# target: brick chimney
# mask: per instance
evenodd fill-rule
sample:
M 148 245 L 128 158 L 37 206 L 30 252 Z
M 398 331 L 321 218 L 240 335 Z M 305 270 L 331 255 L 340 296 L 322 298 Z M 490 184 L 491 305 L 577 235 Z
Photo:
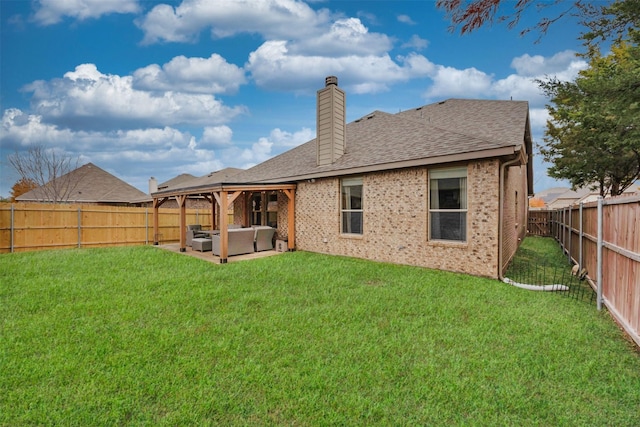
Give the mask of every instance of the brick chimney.
M 332 164 L 344 154 L 346 150 L 346 93 L 338 87 L 338 79 L 334 76 L 328 76 L 325 80 L 325 87 L 317 92 L 317 166 L 324 166 Z

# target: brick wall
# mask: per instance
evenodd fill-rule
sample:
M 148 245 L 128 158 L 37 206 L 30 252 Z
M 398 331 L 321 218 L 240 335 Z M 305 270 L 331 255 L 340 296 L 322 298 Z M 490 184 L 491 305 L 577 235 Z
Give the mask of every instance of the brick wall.
M 514 166 L 506 168 L 504 177 L 505 181 L 503 197 L 504 201 L 503 205 L 504 209 L 503 231 L 502 235 L 503 243 L 502 271 L 505 272 L 508 263 L 515 253 L 521 241 L 526 235 L 528 207 L 528 202 L 526 174 L 526 166 Z
M 367 174 L 363 176 L 364 233 L 360 236 L 346 236 L 340 234 L 340 216 L 339 211 L 340 179 L 319 179 L 312 183 L 304 182 L 299 183 L 296 195 L 296 248 L 301 250 L 357 257 L 380 261 L 421 266 L 482 276 L 497 277 L 498 267 L 498 242 L 499 166 L 497 159 L 469 163 L 467 184 L 468 194 L 467 243 L 428 241 L 428 168 L 416 168 Z

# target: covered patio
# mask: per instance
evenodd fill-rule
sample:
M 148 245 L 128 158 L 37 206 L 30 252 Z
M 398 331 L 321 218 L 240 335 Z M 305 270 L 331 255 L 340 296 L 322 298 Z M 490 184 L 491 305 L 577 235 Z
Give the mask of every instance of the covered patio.
M 242 211 L 241 226 L 246 227 L 252 226 L 248 208 L 250 195 L 255 193 L 276 192 L 286 197 L 287 205 L 287 222 L 286 237 L 288 250 L 295 250 L 295 198 L 296 184 L 291 183 L 279 184 L 233 184 L 218 183 L 207 185 L 166 190 L 153 193 L 153 208 L 154 236 L 159 236 L 159 208 L 169 200 L 176 199 L 179 209 L 179 227 L 180 231 L 179 252 L 187 251 L 186 238 L 187 228 L 186 215 L 187 200 L 191 198 L 206 199 L 211 205 L 212 230 L 219 230 L 220 238 L 220 250 L 219 263 L 227 263 L 229 241 L 228 237 L 229 221 L 227 213 L 229 208 L 237 200 L 241 201 L 243 207 Z M 158 245 L 157 237 L 154 237 L 154 245 Z M 280 235 L 282 227 L 277 227 Z

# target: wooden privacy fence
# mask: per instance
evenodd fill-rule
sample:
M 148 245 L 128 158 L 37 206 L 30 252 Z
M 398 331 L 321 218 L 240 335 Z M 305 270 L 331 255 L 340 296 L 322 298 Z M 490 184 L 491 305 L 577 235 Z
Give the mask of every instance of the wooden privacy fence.
M 640 347 L 640 196 L 598 199 L 599 201 L 552 211 L 531 211 L 529 226 L 530 234 L 537 234 L 543 227 L 537 227 L 544 221 L 537 217 L 547 216 L 548 226 L 548 236 L 554 237 L 561 245 L 569 260 L 588 272 L 588 280 L 599 296 L 597 300 L 599 310 L 603 303 L 618 322 Z
M 147 208 L 65 204 L 0 204 L 0 253 L 81 247 L 119 246 L 152 244 L 154 240 L 153 229 L 153 208 Z M 179 241 L 179 209 L 161 208 L 159 212 L 159 239 L 161 243 Z M 206 209 L 187 209 L 187 224 L 200 224 L 205 228 L 211 228 L 211 211 Z
M 551 236 L 551 211 L 546 210 L 540 211 L 535 211 L 529 210 L 528 229 L 528 235 L 545 236 Z

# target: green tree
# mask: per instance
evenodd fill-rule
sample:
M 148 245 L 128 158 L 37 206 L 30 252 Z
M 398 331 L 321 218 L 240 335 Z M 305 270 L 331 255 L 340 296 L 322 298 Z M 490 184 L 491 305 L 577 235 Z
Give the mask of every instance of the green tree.
M 619 39 L 612 47 L 610 55 L 602 56 L 594 46 L 589 50 L 589 68 L 581 72 L 574 82 L 563 82 L 554 78 L 537 82 L 552 102 L 547 107 L 552 119 L 548 121 L 544 139 L 546 146 L 541 147 L 541 154 L 551 165 L 549 175 L 556 178 L 568 179 L 574 187 L 589 186 L 598 188 L 602 196 L 620 194 L 640 177 L 640 48 Z

